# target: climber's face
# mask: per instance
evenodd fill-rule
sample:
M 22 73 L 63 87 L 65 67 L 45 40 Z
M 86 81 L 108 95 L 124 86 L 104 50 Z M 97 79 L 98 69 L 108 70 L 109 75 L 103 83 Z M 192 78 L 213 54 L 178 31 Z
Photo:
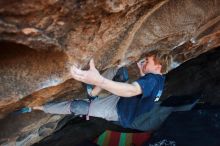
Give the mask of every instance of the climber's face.
M 142 66 L 142 70 L 144 74 L 151 73 L 159 73 L 161 69 L 161 65 L 160 64 L 156 64 L 154 60 L 154 56 L 148 56 L 150 57 L 146 57 L 145 61 L 144 61 Z

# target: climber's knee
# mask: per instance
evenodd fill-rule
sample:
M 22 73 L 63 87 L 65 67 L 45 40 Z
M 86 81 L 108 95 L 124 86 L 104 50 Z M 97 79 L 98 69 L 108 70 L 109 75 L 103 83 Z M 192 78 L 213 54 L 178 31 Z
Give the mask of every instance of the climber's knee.
M 87 115 L 89 110 L 89 102 L 88 102 L 84 100 L 74 100 L 73 102 L 72 100 L 70 107 L 70 111 L 76 115 Z

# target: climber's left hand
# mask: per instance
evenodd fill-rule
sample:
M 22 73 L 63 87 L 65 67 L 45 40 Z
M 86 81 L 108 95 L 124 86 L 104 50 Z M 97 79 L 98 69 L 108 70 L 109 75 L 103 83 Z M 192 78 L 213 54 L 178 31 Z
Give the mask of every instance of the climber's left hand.
M 88 84 L 97 85 L 97 86 L 101 84 L 104 80 L 104 77 L 101 76 L 99 72 L 95 67 L 94 61 L 92 58 L 89 63 L 90 67 L 90 69 L 88 70 L 84 70 L 78 69 L 74 64 L 71 68 L 70 71 L 73 78 L 77 80 Z

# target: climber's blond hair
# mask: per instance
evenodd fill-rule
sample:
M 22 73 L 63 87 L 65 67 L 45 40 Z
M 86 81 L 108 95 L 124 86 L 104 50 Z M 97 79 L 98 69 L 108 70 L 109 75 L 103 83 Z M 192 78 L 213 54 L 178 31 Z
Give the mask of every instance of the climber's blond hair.
M 151 52 L 147 53 L 145 57 L 152 57 L 153 55 L 155 64 L 160 64 L 162 66 L 161 71 L 162 74 L 164 74 L 168 72 L 169 70 L 169 69 L 171 62 L 171 57 L 167 51 L 156 50 L 152 50 L 154 51 L 149 51 Z

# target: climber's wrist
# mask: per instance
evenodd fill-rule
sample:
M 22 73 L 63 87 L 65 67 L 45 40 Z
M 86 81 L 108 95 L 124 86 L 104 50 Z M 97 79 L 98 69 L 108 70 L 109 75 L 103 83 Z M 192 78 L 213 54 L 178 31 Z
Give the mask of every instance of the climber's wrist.
M 97 86 L 103 86 L 104 82 L 105 82 L 105 78 L 104 77 L 100 75 L 100 79 Z

